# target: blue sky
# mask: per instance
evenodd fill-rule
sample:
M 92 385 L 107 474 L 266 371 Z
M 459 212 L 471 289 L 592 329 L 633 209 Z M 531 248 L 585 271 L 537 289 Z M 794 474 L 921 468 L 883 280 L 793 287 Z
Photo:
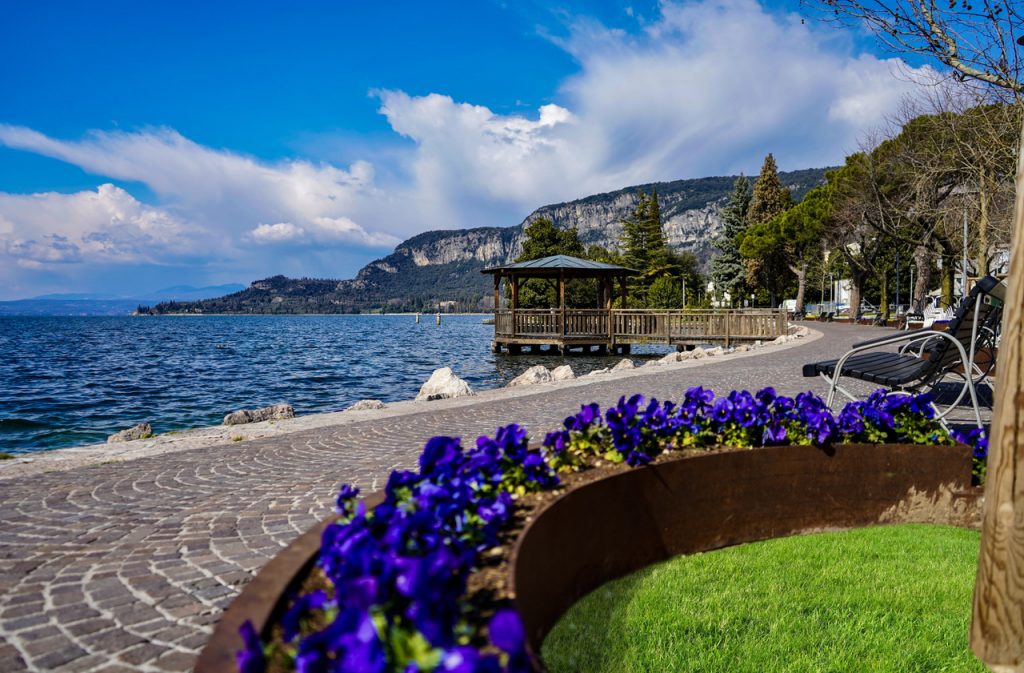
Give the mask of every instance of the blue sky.
M 199 2 L 13 3 L 0 28 L 0 168 L 0 300 L 60 291 L 129 294 L 177 284 L 245 283 L 272 274 L 347 277 L 409 236 L 429 229 L 513 225 L 541 205 L 648 181 L 756 171 L 765 153 L 774 152 L 783 170 L 835 164 L 913 92 L 912 69 L 871 50 L 871 41 L 799 18 L 794 3 L 759 4 L 756 0 L 657 2 L 601 2 L 304 2 Z

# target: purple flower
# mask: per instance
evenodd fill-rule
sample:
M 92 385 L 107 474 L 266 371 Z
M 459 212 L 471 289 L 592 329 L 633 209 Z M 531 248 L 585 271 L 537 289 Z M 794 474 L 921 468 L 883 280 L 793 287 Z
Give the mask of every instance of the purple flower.
M 723 424 L 729 422 L 732 416 L 733 408 L 733 403 L 726 398 L 721 397 L 714 401 L 711 414 L 713 419 L 717 422 Z
M 244 648 L 236 653 L 236 661 L 239 673 L 264 673 L 266 666 L 262 642 L 251 621 L 246 620 L 238 630 L 244 644 Z
M 317 590 L 299 597 L 293 601 L 291 605 L 281 618 L 283 640 L 287 643 L 292 641 L 299 632 L 301 619 L 305 617 L 311 611 L 324 609 L 328 605 L 329 601 L 327 594 L 323 591 Z
M 340 513 L 350 513 L 350 508 L 353 507 L 355 499 L 359 496 L 360 490 L 351 486 L 350 484 L 343 484 L 340 489 L 339 493 L 336 500 L 336 511 Z
M 504 609 L 497 612 L 492 618 L 488 627 L 489 638 L 494 645 L 506 653 L 513 654 L 524 651 L 526 647 L 525 630 L 517 611 L 510 609 Z

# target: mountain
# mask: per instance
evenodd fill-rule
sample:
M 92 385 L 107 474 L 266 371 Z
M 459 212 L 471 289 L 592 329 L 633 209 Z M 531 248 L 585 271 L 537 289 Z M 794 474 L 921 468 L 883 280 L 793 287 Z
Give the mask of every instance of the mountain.
M 166 288 L 138 296 L 125 297 L 110 294 L 82 293 L 47 294 L 27 299 L 8 301 L 0 301 L 0 315 L 37 316 L 113 316 L 130 314 L 141 304 L 172 300 L 185 301 L 199 301 L 246 289 L 242 284 L 224 284 L 215 286 L 199 287 L 180 285 Z
M 657 188 L 667 240 L 673 248 L 693 252 L 705 268 L 714 252 L 713 243 L 722 230 L 719 212 L 730 194 L 737 176 L 723 176 L 639 185 L 537 209 L 516 226 L 425 232 L 402 242 L 390 255 L 366 265 L 350 280 L 273 277 L 256 281 L 245 289 L 216 299 L 162 302 L 146 310 L 152 313 L 341 313 L 383 309 L 391 311 L 436 309 L 477 310 L 490 307 L 491 279 L 478 273 L 483 268 L 513 261 L 521 249 L 523 225 L 539 217 L 548 217 L 560 228 L 576 227 L 584 244 L 616 248 L 622 229 L 621 222 L 636 206 L 638 189 L 648 193 Z M 796 201 L 824 180 L 825 168 L 780 173 L 781 182 L 790 188 Z

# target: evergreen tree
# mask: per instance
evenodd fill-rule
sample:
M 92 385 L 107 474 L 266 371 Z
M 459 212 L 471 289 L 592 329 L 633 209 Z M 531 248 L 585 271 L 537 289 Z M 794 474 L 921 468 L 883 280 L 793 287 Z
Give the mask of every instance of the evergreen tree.
M 782 186 L 773 154 L 769 153 L 765 159 L 760 173 L 754 184 L 752 195 L 746 218 L 747 228 L 768 223 L 785 212 L 791 205 L 790 191 Z M 780 275 L 784 275 L 788 267 L 783 256 L 777 253 L 766 257 L 747 258 L 745 262 L 748 285 L 769 289 L 771 306 L 776 305 L 780 288 Z M 742 248 L 743 236 L 737 241 L 738 247 Z
M 750 182 L 743 174 L 735 181 L 733 191 L 726 206 L 722 209 L 721 218 L 723 225 L 723 235 L 714 243 L 719 252 L 711 260 L 711 274 L 716 292 L 721 299 L 728 291 L 732 303 L 736 303 L 745 291 L 745 278 L 746 270 L 739 248 L 738 242 L 742 237 L 746 228 L 746 220 L 751 200 Z
M 558 229 L 549 218 L 540 217 L 525 226 L 522 250 L 515 262 L 529 261 L 555 255 L 584 256 L 586 250 L 579 238 L 577 229 Z M 520 284 L 519 303 L 520 308 L 545 308 L 559 306 L 557 281 L 542 279 L 529 279 Z M 590 294 L 596 294 L 596 289 L 592 290 L 577 281 L 571 281 L 567 284 L 566 299 L 568 305 L 575 305 L 588 300 Z
M 760 173 L 754 184 L 750 203 L 746 215 L 746 221 L 748 225 L 766 223 L 789 208 L 791 204 L 790 191 L 782 186 L 775 161 L 773 156 L 770 152 L 765 159 Z
M 637 204 L 630 216 L 623 220 L 623 232 L 620 239 L 623 265 L 640 272 L 630 278 L 629 285 L 633 305 L 640 306 L 646 305 L 648 290 L 656 278 L 671 274 L 670 252 L 664 235 L 656 189 L 649 197 L 642 191 L 638 191 Z

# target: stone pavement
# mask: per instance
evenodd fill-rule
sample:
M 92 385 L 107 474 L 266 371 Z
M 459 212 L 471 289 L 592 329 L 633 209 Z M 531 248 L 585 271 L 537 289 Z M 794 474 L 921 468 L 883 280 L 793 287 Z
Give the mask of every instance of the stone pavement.
M 701 366 L 608 380 L 467 405 L 432 403 L 424 411 L 393 417 L 318 428 L 275 437 L 53 472 L 0 481 L 0 671 L 188 671 L 222 611 L 243 586 L 282 547 L 330 511 L 333 496 L 342 482 L 354 483 L 368 492 L 382 485 L 391 469 L 413 467 L 425 439 L 442 433 L 472 439 L 513 421 L 526 426 L 537 439 L 584 403 L 597 400 L 603 406 L 635 391 L 663 399 L 677 399 L 688 386 L 703 385 L 718 392 L 774 386 L 780 393 L 791 394 L 810 389 L 823 393 L 820 380 L 801 378 L 801 364 L 840 355 L 851 343 L 878 335 L 880 331 L 832 324 L 812 326 L 826 335 L 793 348 L 759 351 L 756 356 L 707 361 Z

